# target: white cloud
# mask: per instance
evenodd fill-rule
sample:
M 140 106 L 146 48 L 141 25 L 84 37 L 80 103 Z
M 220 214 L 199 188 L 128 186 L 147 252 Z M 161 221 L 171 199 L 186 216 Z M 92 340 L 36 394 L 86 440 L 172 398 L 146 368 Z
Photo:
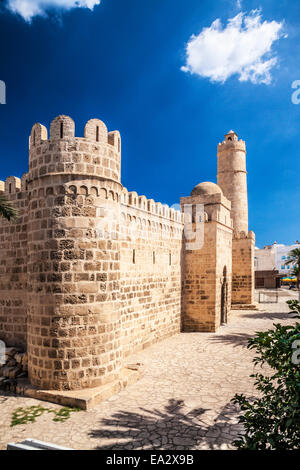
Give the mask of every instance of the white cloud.
M 192 35 L 186 47 L 186 65 L 180 69 L 209 79 L 213 82 L 219 82 L 224 83 L 231 75 L 238 75 L 239 81 L 249 81 L 255 84 L 261 83 L 270 84 L 272 79 L 271 71 L 277 62 L 277 57 L 272 51 L 273 43 L 283 37 L 283 22 L 269 21 L 262 21 L 261 14 L 259 10 L 253 10 L 250 14 L 240 13 L 233 18 L 229 19 L 225 28 L 218 18 L 208 27 L 203 29 L 198 36 Z
M 26 21 L 30 22 L 34 16 L 46 16 L 48 9 L 65 10 L 69 10 L 73 8 L 86 8 L 93 9 L 95 6 L 100 4 L 101 0 L 8 0 L 7 5 L 12 12 L 20 14 Z

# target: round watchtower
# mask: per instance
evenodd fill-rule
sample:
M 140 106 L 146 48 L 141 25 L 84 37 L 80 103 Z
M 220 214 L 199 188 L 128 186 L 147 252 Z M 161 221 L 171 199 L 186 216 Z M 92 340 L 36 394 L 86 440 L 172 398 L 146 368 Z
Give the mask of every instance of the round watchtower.
M 28 320 L 27 325 L 29 377 L 32 384 L 48 389 L 72 390 L 97 386 L 118 378 L 121 360 L 119 297 L 119 246 L 117 218 L 119 199 L 122 188 L 120 180 L 121 146 L 119 132 L 108 133 L 105 124 L 96 118 L 86 124 L 83 138 L 75 137 L 75 125 L 71 118 L 59 115 L 51 124 L 49 139 L 47 129 L 40 124 L 34 124 L 30 137 L 30 162 L 27 183 L 29 201 L 28 224 Z
M 244 141 L 238 139 L 238 135 L 233 131 L 231 131 L 225 135 L 225 139 L 222 143 L 218 144 L 218 169 L 217 182 L 222 190 L 225 197 L 231 201 L 232 205 L 231 215 L 233 222 L 234 231 L 238 233 L 243 232 L 248 233 L 248 207 L 247 184 L 246 157 L 246 146 Z

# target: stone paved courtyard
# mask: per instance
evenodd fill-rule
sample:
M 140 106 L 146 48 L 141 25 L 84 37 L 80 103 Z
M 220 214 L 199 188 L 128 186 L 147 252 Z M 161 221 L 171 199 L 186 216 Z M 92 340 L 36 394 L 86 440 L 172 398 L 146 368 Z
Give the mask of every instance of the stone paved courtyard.
M 40 404 L 53 409 L 59 409 L 59 406 L 5 393 L 0 394 L 0 449 L 5 449 L 8 442 L 34 438 L 78 449 L 170 449 L 174 450 L 193 449 L 230 449 L 232 442 L 242 428 L 237 424 L 238 410 L 229 402 L 235 393 L 244 393 L 249 396 L 254 394 L 253 380 L 248 377 L 253 371 L 252 357 L 254 353 L 246 349 L 247 341 L 254 332 L 271 328 L 273 323 L 282 323 L 291 322 L 285 302 L 289 299 L 296 298 L 296 294 L 286 291 L 281 294 L 278 304 L 260 304 L 260 311 L 233 311 L 229 325 L 221 327 L 217 334 L 195 333 L 177 335 L 132 356 L 127 362 L 139 362 L 143 364 L 143 376 L 140 381 L 90 411 L 73 413 L 67 422 L 52 422 L 53 414 L 46 414 L 39 417 L 35 423 L 10 427 L 11 417 L 16 408 Z

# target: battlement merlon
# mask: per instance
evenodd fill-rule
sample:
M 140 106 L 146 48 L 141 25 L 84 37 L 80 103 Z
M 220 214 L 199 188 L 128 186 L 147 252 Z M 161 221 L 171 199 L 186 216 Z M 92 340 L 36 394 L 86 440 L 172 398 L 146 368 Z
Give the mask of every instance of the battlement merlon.
M 82 141 L 87 141 L 108 144 L 116 149 L 118 153 L 121 153 L 121 140 L 119 131 L 114 131 L 108 132 L 107 128 L 104 122 L 99 119 L 90 119 L 86 124 L 84 130 L 84 137 L 75 137 L 75 124 L 72 118 L 64 115 L 60 115 L 53 119 L 50 125 L 50 134 L 48 138 L 48 129 L 43 125 L 39 123 L 33 125 L 29 139 L 29 149 L 49 140 L 49 141 L 58 140 L 82 139 Z
M 5 181 L 0 181 L 0 193 L 10 194 L 14 194 L 23 190 L 22 180 L 19 178 L 14 176 L 10 176 L 5 179 Z
M 69 175 L 115 182 L 121 187 L 121 139 L 119 131 L 108 132 L 106 125 L 100 119 L 92 119 L 87 122 L 84 129 L 84 137 L 75 137 L 75 122 L 68 116 L 60 115 L 51 122 L 49 137 L 47 128 L 40 123 L 36 123 L 32 128 L 29 140 L 29 163 L 28 182 L 52 175 Z
M 123 187 L 121 194 L 121 204 L 127 207 L 135 209 L 138 211 L 142 211 L 148 214 L 162 218 L 168 219 L 173 222 L 176 222 L 182 225 L 184 220 L 184 216 L 181 211 L 170 207 L 166 204 L 162 204 L 161 202 L 156 202 L 152 199 L 147 199 L 145 195 L 139 196 L 136 191 L 128 192 L 127 188 Z
M 249 239 L 255 241 L 256 237 L 254 232 L 251 230 L 247 233 L 244 231 L 234 231 L 233 234 L 233 239 L 237 240 L 244 239 Z

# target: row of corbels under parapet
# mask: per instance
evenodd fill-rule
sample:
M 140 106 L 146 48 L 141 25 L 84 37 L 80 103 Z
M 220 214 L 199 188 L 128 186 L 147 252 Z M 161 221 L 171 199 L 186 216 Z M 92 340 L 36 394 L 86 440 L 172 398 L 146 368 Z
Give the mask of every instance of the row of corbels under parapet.
M 152 199 L 147 199 L 144 195 L 140 196 L 135 192 L 129 192 L 126 188 L 122 188 L 120 203 L 139 210 L 180 223 L 184 223 L 184 215 L 181 211 L 174 208 L 170 208 L 168 205 L 156 202 Z M 17 177 L 11 176 L 4 181 L 0 181 L 0 193 L 13 194 L 18 192 L 27 190 L 27 182 L 28 174 L 25 173 L 21 179 Z M 85 193 L 79 192 L 79 194 L 89 194 L 87 187 Z M 97 188 L 95 188 L 96 192 L 92 194 L 98 196 Z M 108 199 L 108 196 L 104 197 Z

